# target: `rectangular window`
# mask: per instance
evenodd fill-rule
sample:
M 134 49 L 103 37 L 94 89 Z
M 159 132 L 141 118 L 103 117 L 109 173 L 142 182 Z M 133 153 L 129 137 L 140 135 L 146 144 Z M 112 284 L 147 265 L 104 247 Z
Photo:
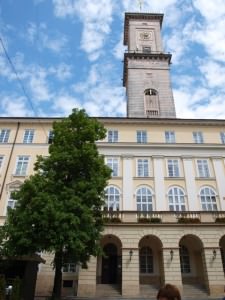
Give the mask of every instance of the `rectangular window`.
M 195 143 L 203 143 L 204 142 L 203 137 L 203 136 L 202 132 L 193 132 L 193 138 Z
M 111 174 L 113 177 L 118 176 L 118 172 L 119 174 L 118 170 L 119 166 L 118 158 L 107 158 L 106 163 L 108 166 L 108 167 L 112 169 L 112 173 Z
M 147 53 L 145 54 L 151 53 L 151 47 L 147 46 L 143 46 L 142 50 L 143 48 L 143 53 Z
M 15 175 L 18 176 L 25 176 L 27 172 L 28 164 L 29 160 L 29 156 L 18 156 L 17 161 Z
M 166 131 L 165 134 L 165 139 L 166 143 L 175 143 L 175 133 L 172 131 Z
M 14 209 L 16 205 L 17 201 L 18 200 L 13 199 L 12 195 L 12 191 L 10 194 L 10 196 L 7 203 L 7 209 L 10 208 Z
M 34 129 L 25 129 L 23 141 L 23 143 L 31 143 L 33 142 L 34 134 Z
M 108 133 L 108 142 L 113 143 L 118 142 L 118 131 L 116 130 L 109 130 Z
M 170 177 L 179 177 L 179 164 L 177 159 L 169 159 L 168 161 L 167 159 L 168 175 Z
M 208 163 L 209 162 L 205 159 L 198 159 L 197 161 L 198 173 L 199 177 L 202 177 L 206 178 L 210 177 Z
M 147 132 L 142 130 L 138 130 L 137 133 L 137 143 L 147 143 Z
M 3 165 L 4 156 L 2 155 L 0 155 L 0 172 L 1 170 L 1 169 Z
M 148 177 L 149 175 L 149 160 L 147 159 L 138 159 L 137 162 L 137 176 L 140 177 Z
M 74 263 L 65 263 L 63 266 L 63 272 L 75 273 L 76 271 L 76 264 Z
M 225 144 L 225 132 L 220 132 L 221 143 L 224 144 Z
M 50 130 L 48 134 L 48 144 L 52 144 L 54 135 L 53 134 L 53 130 Z
M 7 143 L 9 139 L 10 129 L 2 129 L 0 132 L 0 143 Z

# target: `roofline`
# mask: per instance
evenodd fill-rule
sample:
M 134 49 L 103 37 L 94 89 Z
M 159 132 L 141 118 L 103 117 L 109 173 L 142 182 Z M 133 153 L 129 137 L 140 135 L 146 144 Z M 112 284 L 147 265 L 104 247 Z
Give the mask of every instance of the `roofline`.
M 124 26 L 124 45 L 127 45 L 128 43 L 128 33 L 129 21 L 130 19 L 143 20 L 159 20 L 160 22 L 160 28 L 161 28 L 163 20 L 163 17 L 164 15 L 160 13 L 131 13 L 127 12 L 125 13 Z
M 160 125 L 160 124 L 164 125 L 167 124 L 174 125 L 172 124 L 189 125 L 194 124 L 203 125 L 225 125 L 225 119 L 193 119 L 171 118 L 151 118 L 117 117 L 111 117 L 93 116 L 92 119 L 98 119 L 98 120 L 103 122 L 104 123 L 109 123 L 111 122 L 125 124 L 147 124 Z M 41 118 L 33 117 L 0 117 L 0 123 L 7 122 L 17 123 L 22 122 L 27 123 L 31 122 L 38 123 L 38 122 L 43 123 L 48 122 L 59 121 L 63 119 L 63 117 L 39 117 Z

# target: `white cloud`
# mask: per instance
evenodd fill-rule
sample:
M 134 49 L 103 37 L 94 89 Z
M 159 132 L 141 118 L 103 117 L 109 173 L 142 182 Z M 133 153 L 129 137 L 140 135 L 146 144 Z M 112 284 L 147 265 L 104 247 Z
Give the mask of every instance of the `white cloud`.
M 31 108 L 29 111 L 28 106 L 27 99 L 24 97 L 19 97 L 14 94 L 11 95 L 1 95 L 1 100 L 0 104 L 1 110 L 2 111 L 1 116 L 5 116 L 18 117 L 23 116 L 21 117 L 34 115 L 34 113 Z
M 223 67 L 221 64 L 211 61 L 204 61 L 206 60 L 202 61 L 202 65 L 199 67 L 201 72 L 202 72 L 202 75 L 206 78 L 207 84 L 210 88 L 215 88 L 213 89 L 219 88 L 223 89 L 224 93 L 225 91 L 225 80 L 224 76 L 225 72 L 225 64 Z
M 58 64 L 60 65 L 53 66 L 49 68 L 49 72 L 55 75 L 57 79 L 61 80 L 59 81 L 64 81 L 72 77 L 72 69 L 71 65 L 70 65 L 63 63 Z
M 123 35 L 122 33 L 119 41 L 116 45 L 113 50 L 113 55 L 114 53 L 115 58 L 119 59 L 123 59 L 124 53 L 127 48 L 127 47 L 123 45 Z
M 57 96 L 55 97 L 54 102 L 52 105 L 52 108 L 55 112 L 56 110 L 57 115 L 63 116 L 68 115 L 71 113 L 73 108 L 82 108 L 81 104 L 80 103 L 76 98 L 71 95 L 70 95 L 67 93 L 62 92 Z
M 88 58 L 92 61 L 94 61 L 98 59 L 101 53 L 101 50 L 103 47 L 107 36 L 110 32 L 111 28 L 110 28 L 112 20 L 113 6 L 113 0 L 91 0 L 93 1 L 85 0 L 80 0 L 76 1 L 68 0 L 53 0 L 55 16 L 60 17 L 65 17 L 69 16 L 75 19 L 78 17 L 83 24 L 83 29 L 81 41 L 81 48 L 88 54 Z
M 38 48 L 39 51 L 42 51 L 43 49 L 47 49 L 58 54 L 62 52 L 65 54 L 66 50 L 67 52 L 67 47 L 68 41 L 67 37 L 56 31 L 53 32 L 49 30 L 49 29 L 45 23 L 40 23 L 38 27 L 34 22 L 30 22 L 25 37 L 27 39 Z
M 207 20 L 211 22 L 221 18 L 222 17 L 224 17 L 225 13 L 225 1 L 223 0 L 206 0 L 208 1 L 202 0 L 193 0 L 193 4 L 196 9 L 199 10 L 200 14 L 204 16 Z

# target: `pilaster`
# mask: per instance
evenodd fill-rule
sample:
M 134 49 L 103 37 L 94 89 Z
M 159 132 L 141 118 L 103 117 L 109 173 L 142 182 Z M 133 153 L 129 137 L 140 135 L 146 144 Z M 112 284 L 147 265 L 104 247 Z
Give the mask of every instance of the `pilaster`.
M 133 296 L 138 296 L 140 292 L 139 289 L 140 289 L 139 284 L 139 249 L 135 248 L 123 248 L 122 251 L 122 296 L 130 296 L 135 297 Z

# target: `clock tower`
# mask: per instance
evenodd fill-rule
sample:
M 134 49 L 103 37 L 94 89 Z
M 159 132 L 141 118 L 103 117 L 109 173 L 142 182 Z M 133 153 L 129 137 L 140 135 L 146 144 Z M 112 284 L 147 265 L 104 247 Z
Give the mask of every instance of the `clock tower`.
M 124 32 L 124 45 L 128 45 L 128 49 L 124 56 L 124 61 L 123 84 L 126 88 L 127 100 L 127 117 L 148 118 L 176 118 L 175 108 L 170 79 L 170 68 L 171 54 L 165 53 L 163 51 L 161 36 L 161 29 L 163 18 L 163 14 L 143 13 L 125 13 Z

